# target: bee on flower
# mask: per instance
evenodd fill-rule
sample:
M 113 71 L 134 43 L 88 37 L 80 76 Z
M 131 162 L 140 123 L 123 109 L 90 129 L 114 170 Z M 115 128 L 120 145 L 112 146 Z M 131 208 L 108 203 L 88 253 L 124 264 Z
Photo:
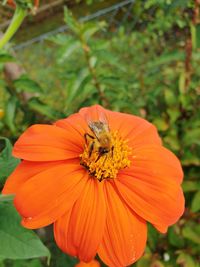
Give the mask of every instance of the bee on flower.
M 184 212 L 184 198 L 181 186 L 183 174 L 180 162 L 174 154 L 162 146 L 161 140 L 155 127 L 147 121 L 136 116 L 107 110 L 98 105 L 82 108 L 79 112 L 58 121 L 51 125 L 33 125 L 22 134 L 14 146 L 13 155 L 23 160 L 5 183 L 3 194 L 15 194 L 14 205 L 22 217 L 22 225 L 27 228 L 35 229 L 54 223 L 54 233 L 56 242 L 62 251 L 78 258 L 82 263 L 89 263 L 98 255 L 107 266 L 114 267 L 123 267 L 132 264 L 142 256 L 145 248 L 147 237 L 147 222 L 151 223 L 160 233 L 165 233 L 168 227 L 176 222 Z

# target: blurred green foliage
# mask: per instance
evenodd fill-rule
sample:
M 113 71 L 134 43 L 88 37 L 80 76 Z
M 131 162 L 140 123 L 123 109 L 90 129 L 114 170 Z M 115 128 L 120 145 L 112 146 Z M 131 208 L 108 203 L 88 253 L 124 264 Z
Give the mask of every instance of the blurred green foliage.
M 16 57 L 28 72 L 12 82 L 4 79 L 3 72 L 0 81 L 1 95 L 0 106 L 0 127 L 1 135 L 9 138 L 14 141 L 28 126 L 34 123 L 50 122 L 75 112 L 81 107 L 99 103 L 110 109 L 138 115 L 147 119 L 156 125 L 163 140 L 164 145 L 173 150 L 180 159 L 184 169 L 185 177 L 183 185 L 186 199 L 186 209 L 184 215 L 177 224 L 171 227 L 166 235 L 160 235 L 153 227 L 149 226 L 148 244 L 144 257 L 133 266 L 142 267 L 172 267 L 176 266 L 191 267 L 200 267 L 200 182 L 199 178 L 200 162 L 200 89 L 199 81 L 200 73 L 200 25 L 195 17 L 195 1 L 185 0 L 148 0 L 146 1 L 136 1 L 131 11 L 133 16 L 118 29 L 103 22 L 93 22 L 81 23 L 74 19 L 69 10 L 65 8 L 65 21 L 69 28 L 68 32 L 51 37 L 45 43 L 34 45 L 29 49 L 17 53 Z M 43 239 L 52 252 L 52 261 L 51 266 L 68 266 L 73 266 L 74 260 L 60 253 L 55 247 L 53 243 Z M 46 266 L 44 261 L 33 260 L 29 262 L 9 262 L 7 266 L 31 266 L 35 267 Z M 2 51 L 0 55 L 0 62 L 2 71 L 4 63 L 13 59 L 8 52 Z M 11 168 L 16 163 L 12 157 L 8 155 Z M 1 165 L 5 156 L 5 147 L 0 157 Z M 87 1 L 92 5 L 96 1 Z

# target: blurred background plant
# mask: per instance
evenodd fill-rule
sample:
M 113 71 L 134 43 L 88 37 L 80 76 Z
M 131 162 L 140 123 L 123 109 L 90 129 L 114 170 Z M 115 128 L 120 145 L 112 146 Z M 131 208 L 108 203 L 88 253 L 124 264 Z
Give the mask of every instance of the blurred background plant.
M 151 0 L 103 1 L 79 1 L 65 1 L 69 9 L 65 8 L 64 15 L 65 26 L 61 20 L 62 14 L 60 10 L 63 6 L 63 0 L 58 6 L 52 1 L 47 1 L 40 7 L 46 11 L 38 14 L 38 18 L 29 17 L 15 37 L 12 44 L 5 49 L 0 51 L 0 128 L 1 136 L 8 137 L 0 139 L 2 151 L 0 155 L 0 182 L 2 187 L 8 175 L 19 162 L 11 156 L 11 143 L 30 125 L 36 123 L 50 123 L 60 118 L 65 117 L 82 107 L 98 103 L 110 109 L 134 114 L 144 117 L 156 125 L 163 140 L 164 145 L 175 152 L 180 159 L 184 169 L 185 177 L 183 185 L 186 199 L 186 207 L 185 214 L 177 224 L 171 227 L 166 235 L 161 235 L 149 225 L 148 245 L 144 257 L 134 265 L 138 267 L 148 266 L 155 267 L 172 267 L 176 266 L 195 267 L 200 266 L 200 182 L 199 178 L 200 160 L 200 37 L 199 0 Z M 17 246 L 12 239 L 8 242 L 15 252 L 11 257 L 12 251 L 0 252 L 1 260 L 0 266 L 30 266 L 34 267 L 47 266 L 47 262 L 40 256 L 49 257 L 49 248 L 51 256 L 50 266 L 73 266 L 77 261 L 61 253 L 54 244 L 50 229 L 37 231 L 46 246 L 34 244 L 36 260 L 23 261 L 24 258 L 32 258 L 27 250 L 27 257 L 21 257 L 19 253 L 15 251 Z M 4 204 L 2 208 L 7 215 L 17 216 L 10 206 L 9 198 L 0 200 Z M 6 246 L 2 240 L 7 239 L 5 232 L 5 224 L 0 221 L 0 251 Z M 49 10 L 44 8 L 50 4 L 55 16 Z M 34 234 L 35 242 L 41 242 Z M 19 218 L 17 218 L 18 226 L 20 234 Z M 28 240 L 21 240 L 22 245 Z M 8 11 L 4 6 L 3 12 Z M 14 261 L 10 259 L 19 259 Z

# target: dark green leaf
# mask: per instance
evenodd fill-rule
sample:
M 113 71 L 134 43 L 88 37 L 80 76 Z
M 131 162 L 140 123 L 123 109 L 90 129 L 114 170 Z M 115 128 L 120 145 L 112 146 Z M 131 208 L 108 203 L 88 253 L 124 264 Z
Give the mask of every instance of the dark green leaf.
M 48 250 L 42 243 L 38 237 L 33 231 L 23 228 L 20 224 L 20 217 L 15 209 L 12 205 L 5 203 L 2 205 L 0 205 L 0 241 L 1 239 L 0 246 L 0 258 L 9 259 L 25 259 L 41 257 L 50 257 L 50 254 Z
M 20 162 L 20 160 L 13 157 L 12 154 L 12 146 L 10 142 L 7 138 L 0 137 L 0 140 L 3 140 L 5 143 L 5 147 L 0 154 L 0 183 L 3 184 L 8 176 L 9 176 Z
M 200 191 L 198 191 L 194 196 L 192 200 L 191 210 L 194 212 L 196 212 L 200 210 Z
M 58 63 L 60 64 L 62 63 L 66 60 L 76 51 L 78 50 L 76 49 L 80 49 L 80 42 L 72 39 L 73 40 L 70 40 L 67 44 L 66 43 L 62 52 L 63 53 L 59 55 Z
M 182 232 L 184 237 L 194 242 L 195 243 L 200 245 L 200 237 L 197 233 L 195 227 L 192 228 L 188 226 L 186 226 L 183 228 L 183 232 Z
M 29 260 L 25 259 L 27 260 L 6 260 L 5 262 L 6 266 L 9 265 L 7 266 L 18 267 L 43 267 L 43 265 L 39 259 L 33 259 Z
M 195 262 L 191 256 L 185 253 L 181 253 L 178 257 L 177 259 L 177 263 L 181 265 L 179 266 L 186 267 L 196 267 L 196 266 Z
M 177 102 L 177 96 L 176 96 L 174 91 L 169 89 L 165 89 L 164 92 L 166 104 L 169 106 L 173 106 L 177 104 L 178 100 Z
M 195 128 L 193 129 L 188 129 L 187 133 L 186 131 L 183 139 L 185 145 L 189 145 L 196 144 L 200 146 L 200 128 Z
M 167 122 L 165 122 L 167 121 L 162 118 L 156 118 L 153 120 L 153 124 L 155 124 L 155 125 L 159 131 L 165 131 L 168 129 L 169 125 Z
M 184 192 L 191 192 L 195 191 L 200 190 L 200 182 L 198 181 L 184 181 L 182 185 Z
M 148 242 L 149 246 L 152 251 L 156 251 L 156 248 L 158 240 L 159 235 L 157 231 L 152 225 L 148 224 Z
M 200 159 L 197 153 L 192 153 L 192 150 L 191 152 L 188 148 L 184 153 L 182 160 L 182 164 L 185 166 L 188 166 L 192 165 L 196 166 L 200 166 Z
M 14 197 L 14 195 L 4 195 L 0 194 L 0 202 L 8 202 L 13 201 Z
M 15 119 L 16 112 L 18 100 L 17 99 L 15 96 L 11 96 L 8 100 L 8 101 L 5 107 L 5 113 L 4 120 L 6 124 L 10 129 L 14 134 L 16 132 Z
M 136 266 L 137 267 L 145 267 L 150 266 L 151 262 L 151 259 L 152 255 L 148 252 L 149 253 L 145 253 L 143 257 L 137 261 Z
M 30 109 L 34 110 L 43 115 L 44 115 L 49 118 L 54 120 L 59 118 L 60 117 L 64 116 L 59 112 L 55 110 L 51 107 L 45 104 L 41 101 L 36 98 L 31 98 L 28 103 L 28 104 L 30 108 Z
M 14 81 L 14 84 L 18 92 L 25 92 L 38 93 L 42 93 L 42 89 L 38 83 L 32 80 L 26 75 L 22 75 L 20 78 Z
M 12 56 L 6 52 L 2 51 L 0 51 L 0 63 L 12 62 L 16 60 L 13 58 L 13 56 Z
M 81 28 L 81 33 L 85 40 L 87 41 L 96 33 L 100 30 L 103 30 L 101 29 L 105 28 L 106 24 L 104 21 L 102 21 L 98 23 L 93 23 L 89 22 L 83 25 L 82 30 Z
M 148 63 L 147 64 L 147 68 L 152 68 L 160 65 L 167 64 L 173 61 L 176 61 L 184 59 L 185 54 L 179 51 L 175 51 L 172 53 L 167 53 L 162 55 L 162 56 L 155 58 L 155 60 Z
M 151 264 L 150 267 L 165 267 L 163 263 L 162 262 L 158 260 L 154 260 Z
M 83 93 L 83 86 L 81 85 L 85 84 L 85 80 L 86 82 L 90 80 L 89 77 L 89 72 L 87 68 L 84 69 L 82 69 L 78 74 L 75 80 L 74 79 L 72 83 L 68 88 L 68 95 L 66 101 L 66 106 L 68 106 L 76 97 L 80 97 L 78 96 Z
M 200 48 L 200 24 L 197 24 L 196 27 L 196 48 Z
M 77 21 L 73 16 L 72 12 L 67 8 L 65 6 L 64 11 L 64 18 L 65 22 L 67 25 L 72 31 L 73 32 L 77 34 L 80 32 L 80 25 Z
M 184 247 L 185 241 L 184 243 L 184 239 L 181 235 L 180 230 L 176 225 L 174 226 L 169 228 L 168 233 L 168 238 L 171 245 L 175 247 L 180 248 Z

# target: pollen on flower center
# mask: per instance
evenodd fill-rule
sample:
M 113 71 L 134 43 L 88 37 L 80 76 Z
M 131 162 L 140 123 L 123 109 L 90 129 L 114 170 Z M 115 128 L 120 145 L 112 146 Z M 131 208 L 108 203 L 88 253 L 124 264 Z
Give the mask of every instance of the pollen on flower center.
M 100 181 L 104 179 L 112 179 L 116 178 L 118 171 L 127 167 L 130 166 L 130 162 L 129 158 L 131 153 L 131 149 L 127 146 L 127 140 L 123 140 L 118 134 L 117 132 L 110 132 L 110 144 L 109 149 L 102 146 L 99 140 L 95 136 L 89 135 L 90 137 L 89 141 L 86 141 L 83 152 L 80 156 L 80 164 L 82 165 L 89 171 L 90 175 L 96 178 Z

